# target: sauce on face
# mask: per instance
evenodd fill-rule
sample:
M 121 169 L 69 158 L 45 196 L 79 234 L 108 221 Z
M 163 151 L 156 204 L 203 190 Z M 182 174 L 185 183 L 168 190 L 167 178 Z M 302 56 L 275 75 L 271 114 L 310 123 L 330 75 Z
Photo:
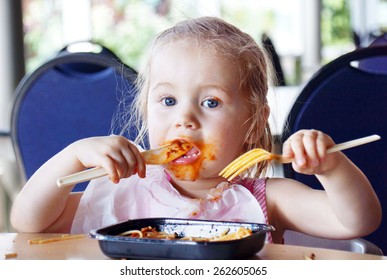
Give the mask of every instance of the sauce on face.
M 174 159 L 176 159 L 176 155 L 182 155 L 192 148 L 192 144 L 186 141 L 178 139 L 176 139 L 165 143 L 168 144 L 173 144 L 173 148 L 169 149 L 166 154 L 166 157 L 168 162 Z
M 148 164 L 164 164 L 180 157 L 184 154 L 186 153 L 193 147 L 192 144 L 184 140 L 177 139 L 175 140 L 169 141 L 164 144 L 164 145 L 160 147 L 158 152 L 156 152 L 158 149 L 157 149 L 152 153 L 148 153 L 144 155 L 143 155 Z
M 192 144 L 200 150 L 200 154 L 198 155 L 196 160 L 190 163 L 186 164 L 178 164 L 171 162 L 166 165 L 166 169 L 177 178 L 182 180 L 193 181 L 197 179 L 202 166 L 203 160 L 215 160 L 216 158 L 212 151 L 214 150 L 214 145 L 212 144 L 194 143 Z

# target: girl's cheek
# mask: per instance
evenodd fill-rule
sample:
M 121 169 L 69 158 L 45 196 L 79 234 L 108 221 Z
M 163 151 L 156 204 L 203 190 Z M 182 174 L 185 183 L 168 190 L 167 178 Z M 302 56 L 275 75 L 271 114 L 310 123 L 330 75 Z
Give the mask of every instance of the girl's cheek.
M 148 133 L 149 143 L 152 148 L 158 147 L 159 146 L 163 144 L 163 141 L 165 141 L 165 139 L 163 139 L 163 134 L 161 129 L 160 131 L 160 126 L 149 124 L 148 125 Z

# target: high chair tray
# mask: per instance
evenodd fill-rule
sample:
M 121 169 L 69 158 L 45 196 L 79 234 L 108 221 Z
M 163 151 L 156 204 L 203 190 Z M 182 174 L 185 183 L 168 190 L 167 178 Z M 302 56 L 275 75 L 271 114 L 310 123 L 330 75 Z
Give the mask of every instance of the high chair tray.
M 130 220 L 110 226 L 90 231 L 90 237 L 97 239 L 102 252 L 107 256 L 112 258 L 143 259 L 243 259 L 251 257 L 263 248 L 265 241 L 266 233 L 275 230 L 272 226 L 264 224 L 237 222 L 228 222 L 186 219 L 168 218 L 149 218 L 143 219 Z M 175 233 L 179 238 L 169 240 L 165 239 L 141 238 L 124 236 L 120 236 L 121 233 L 131 230 L 140 230 L 145 227 L 154 227 L 158 232 Z M 235 232 L 242 227 L 247 228 L 252 230 L 252 235 L 239 239 L 224 241 L 195 241 L 181 240 L 182 237 L 210 237 L 219 236 L 228 229 L 230 234 Z

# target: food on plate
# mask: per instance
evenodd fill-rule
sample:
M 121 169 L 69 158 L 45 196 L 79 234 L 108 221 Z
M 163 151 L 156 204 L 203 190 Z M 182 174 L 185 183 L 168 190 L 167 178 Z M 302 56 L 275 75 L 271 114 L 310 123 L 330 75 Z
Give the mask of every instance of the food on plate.
M 118 235 L 125 236 L 135 238 L 151 238 L 156 239 L 177 240 L 181 240 L 203 242 L 209 242 L 224 241 L 240 239 L 247 237 L 252 235 L 252 230 L 247 228 L 242 227 L 238 228 L 237 232 L 230 233 L 228 229 L 219 235 L 211 237 L 201 237 L 187 236 L 181 237 L 176 233 L 167 233 L 162 231 L 158 231 L 154 228 L 150 226 L 142 228 L 141 230 L 132 230 L 126 231 Z

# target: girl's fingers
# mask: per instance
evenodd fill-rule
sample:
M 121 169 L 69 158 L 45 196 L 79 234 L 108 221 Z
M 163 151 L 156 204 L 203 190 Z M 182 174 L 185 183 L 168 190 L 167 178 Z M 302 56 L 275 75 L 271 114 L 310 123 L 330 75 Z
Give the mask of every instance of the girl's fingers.
M 130 176 L 136 173 L 137 168 L 140 154 L 138 150 L 135 146 L 131 144 L 129 140 L 123 137 L 117 136 L 108 136 L 111 137 L 106 151 L 102 153 L 105 154 L 104 167 L 108 173 L 110 178 L 114 183 L 118 183 L 121 178 L 131 177 Z
M 284 153 L 288 156 L 293 154 L 294 160 L 293 164 L 293 168 L 298 172 L 308 174 L 315 174 L 322 171 L 321 166 L 325 161 L 327 154 L 327 148 L 335 144 L 334 143 L 333 140 L 327 135 L 320 131 L 314 130 L 300 130 L 291 136 L 284 144 Z
M 125 147 L 121 152 L 122 160 L 120 163 L 122 171 L 121 176 L 122 177 L 129 177 L 137 173 L 137 167 L 139 163 L 138 157 L 136 156 L 134 151 L 138 149 L 137 148 L 133 149 L 133 152 L 129 144 L 125 146 Z
M 322 160 L 326 157 L 327 153 L 327 145 L 328 141 L 333 142 L 329 137 L 324 134 L 320 132 L 318 135 L 317 140 L 316 138 L 317 151 L 319 158 Z
M 120 178 L 120 177 L 117 170 L 115 162 L 112 158 L 108 157 L 105 157 L 103 161 L 101 163 L 101 167 L 104 168 L 108 175 L 110 179 L 113 183 L 118 183 Z
M 139 150 L 134 145 L 130 143 L 129 146 L 129 148 L 133 156 L 135 157 L 136 161 L 136 165 L 134 171 L 134 173 L 136 173 L 140 176 L 138 177 L 144 178 L 145 176 L 146 167 L 145 166 L 145 161 Z
M 313 167 L 317 167 L 320 163 L 319 152 L 318 154 L 317 140 L 319 136 L 320 132 L 312 130 L 305 134 L 303 141 L 307 158 L 308 164 L 312 166 Z
M 136 146 L 135 146 L 128 140 L 125 144 L 121 146 L 119 155 L 116 155 L 115 159 L 115 163 L 119 178 L 124 178 L 129 177 L 137 173 L 141 177 L 145 177 L 145 163 L 143 158 L 140 152 Z
M 112 135 L 107 137 L 97 137 L 81 140 L 75 145 L 79 161 L 86 167 L 100 166 L 104 168 L 108 174 L 112 182 L 118 183 L 121 178 L 129 177 L 137 173 L 141 177 L 145 177 L 145 162 L 138 148 L 126 138 L 121 136 Z
M 303 166 L 306 164 L 305 153 L 305 149 L 303 141 L 304 134 L 302 132 L 298 132 L 300 133 L 296 133 L 290 140 L 290 148 L 294 154 L 295 162 L 298 166 Z

